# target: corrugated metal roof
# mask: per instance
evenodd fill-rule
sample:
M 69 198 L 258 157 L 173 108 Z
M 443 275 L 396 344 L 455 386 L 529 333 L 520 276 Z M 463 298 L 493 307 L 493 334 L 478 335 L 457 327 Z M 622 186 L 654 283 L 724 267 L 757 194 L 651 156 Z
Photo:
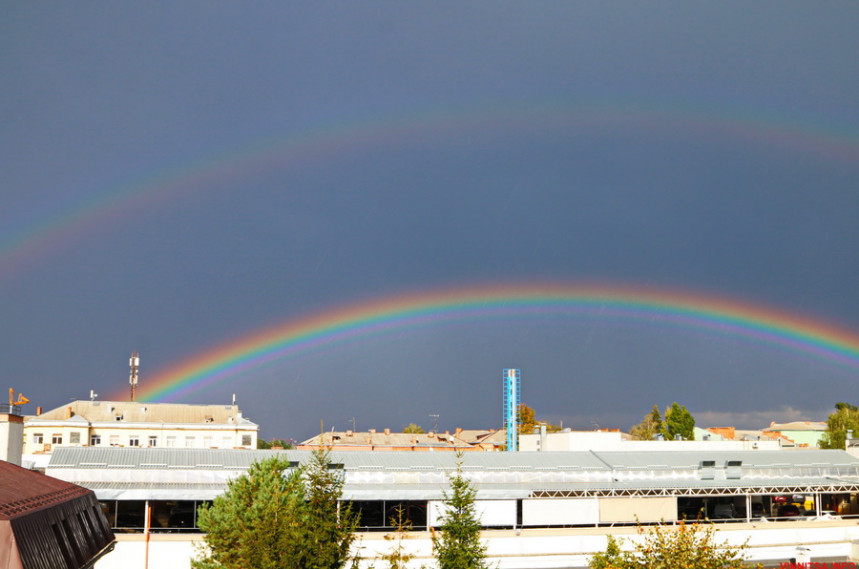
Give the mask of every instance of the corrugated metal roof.
M 647 451 L 627 452 L 623 451 L 603 452 L 590 451 L 572 452 L 502 452 L 464 453 L 462 457 L 463 469 L 543 470 L 560 469 L 572 470 L 611 469 L 697 469 L 704 460 L 713 460 L 718 468 L 730 461 L 741 461 L 743 469 L 780 467 L 801 468 L 828 466 L 859 470 L 859 459 L 841 450 L 789 450 L 771 451 L 757 450 L 739 451 L 675 451 L 653 452 Z M 101 468 L 108 466 L 124 466 L 138 468 L 163 468 L 164 464 L 172 468 L 187 468 L 224 469 L 246 468 L 254 462 L 279 454 L 291 461 L 306 462 L 314 451 L 281 450 L 277 451 L 263 450 L 91 447 L 59 447 L 54 452 L 48 467 Z M 401 469 L 418 468 L 455 469 L 457 456 L 450 452 L 355 452 L 343 451 L 330 453 L 331 462 L 343 464 L 350 469 Z
M 558 452 L 466 453 L 462 455 L 463 472 L 471 479 L 481 499 L 526 497 L 546 493 L 584 495 L 595 492 L 644 494 L 678 488 L 677 494 L 693 492 L 777 492 L 796 487 L 831 489 L 837 486 L 859 489 L 859 460 L 843 451 L 807 451 L 631 452 Z M 46 471 L 93 489 L 101 499 L 211 499 L 225 489 L 228 479 L 243 472 L 255 461 L 276 455 L 300 464 L 309 460 L 313 451 L 290 451 L 207 449 L 139 449 L 102 447 L 80 448 L 58 448 Z M 343 464 L 345 474 L 344 499 L 439 499 L 449 484 L 448 476 L 456 467 L 458 457 L 451 452 L 343 452 L 330 453 L 331 462 Z M 703 477 L 703 460 L 711 461 L 715 466 Z

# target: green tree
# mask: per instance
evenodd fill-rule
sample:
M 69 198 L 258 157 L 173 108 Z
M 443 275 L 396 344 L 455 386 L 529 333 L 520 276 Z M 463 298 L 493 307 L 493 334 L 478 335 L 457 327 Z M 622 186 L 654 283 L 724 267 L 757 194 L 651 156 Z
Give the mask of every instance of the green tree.
M 458 454 L 457 467 L 455 473 L 449 476 L 450 490 L 444 492 L 444 509 L 441 526 L 432 534 L 433 553 L 440 569 L 482 569 L 486 567 L 486 546 L 480 539 L 481 525 L 476 512 L 475 505 L 476 490 L 462 472 L 462 455 Z
M 257 444 L 257 449 L 268 449 L 277 448 L 288 449 L 292 448 L 292 444 L 283 439 L 272 439 L 271 441 L 267 441 L 263 439 L 258 439 Z
M 424 429 L 420 426 L 414 423 L 411 423 L 403 429 L 403 433 L 416 434 L 421 434 L 425 433 Z
M 247 473 L 230 481 L 226 492 L 215 499 L 211 506 L 205 505 L 199 509 L 198 525 L 206 534 L 204 538 L 207 548 L 200 558 L 192 561 L 193 569 L 340 569 L 346 562 L 357 521 L 348 508 L 337 510 L 342 483 L 330 466 L 327 453 L 320 451 L 313 454 L 309 465 L 297 467 L 278 456 L 252 464 Z
M 321 450 L 314 452 L 306 469 L 308 513 L 299 521 L 305 526 L 306 541 L 310 546 L 302 549 L 301 563 L 297 567 L 304 569 L 336 569 L 342 567 L 349 559 L 349 552 L 358 523 L 358 516 L 352 511 L 351 506 L 339 502 L 344 482 L 342 465 L 332 465 L 327 451 Z
M 630 433 L 636 440 L 653 440 L 657 434 L 661 434 L 666 435 L 667 431 L 659 410 L 658 406 L 654 405 L 651 411 L 641 422 L 630 429 Z
M 694 430 L 695 422 L 694 418 L 685 406 L 680 405 L 674 401 L 671 406 L 666 409 L 665 414 L 665 425 L 667 433 L 667 438 L 673 439 L 679 434 L 685 440 L 694 440 Z
M 846 446 L 847 430 L 852 430 L 855 436 L 859 436 L 859 409 L 857 406 L 843 402 L 839 402 L 835 404 L 836 411 L 830 414 L 827 420 L 827 428 L 819 443 L 820 448 L 827 449 L 844 449 Z
M 711 525 L 705 526 L 697 523 L 687 524 L 682 522 L 675 526 L 653 526 L 649 530 L 639 527 L 639 534 L 643 536 L 642 540 L 634 542 L 632 550 L 622 551 L 618 541 L 609 535 L 606 551 L 593 556 L 589 563 L 590 569 L 745 569 L 749 567 L 745 557 L 746 545 L 736 546 L 715 542 L 715 528 Z

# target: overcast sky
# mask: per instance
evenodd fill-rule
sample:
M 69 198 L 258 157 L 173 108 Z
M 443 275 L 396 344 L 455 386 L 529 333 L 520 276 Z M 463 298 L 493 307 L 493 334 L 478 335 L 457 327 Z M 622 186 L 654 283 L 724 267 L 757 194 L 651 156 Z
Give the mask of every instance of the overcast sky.
M 0 387 L 17 389 L 33 401 L 24 411 L 126 390 L 128 354 L 141 352 L 141 384 L 181 361 L 269 326 L 342 306 L 424 290 L 507 282 L 601 282 L 647 290 L 684 290 L 723 297 L 827 322 L 859 335 L 859 3 L 850 2 L 286 2 L 206 2 L 162 3 L 2 3 L 0 13 Z M 324 428 L 401 428 L 409 422 L 442 429 L 500 427 L 502 368 L 522 368 L 524 399 L 542 418 L 576 428 L 630 427 L 651 409 L 678 400 L 704 425 L 768 426 L 770 421 L 823 420 L 836 401 L 859 403 L 859 366 L 841 366 L 733 337 L 644 322 L 519 316 L 409 328 L 281 360 L 186 395 L 185 403 L 229 403 L 232 393 L 265 437 L 306 438 Z

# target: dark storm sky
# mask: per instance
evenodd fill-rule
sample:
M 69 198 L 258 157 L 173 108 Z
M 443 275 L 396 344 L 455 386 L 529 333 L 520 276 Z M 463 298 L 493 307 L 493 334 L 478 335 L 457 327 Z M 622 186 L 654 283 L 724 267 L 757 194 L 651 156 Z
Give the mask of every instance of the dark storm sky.
M 268 326 L 343 305 L 420 290 L 499 282 L 608 282 L 648 290 L 676 289 L 716 295 L 824 321 L 859 334 L 859 7 L 853 2 L 792 2 L 338 3 L 49 3 L 3 3 L 0 21 L 0 322 L 0 382 L 45 407 L 126 389 L 128 353 L 142 352 L 141 383 L 188 357 Z M 524 399 L 545 419 L 575 427 L 630 427 L 655 404 L 684 403 L 703 425 L 767 426 L 771 420 L 822 420 L 837 400 L 857 401 L 858 368 L 798 356 L 735 338 L 642 323 L 532 318 L 466 322 L 393 333 L 284 360 L 188 395 L 187 402 L 229 402 L 232 393 L 265 436 L 306 438 L 320 426 L 397 429 L 410 422 L 451 429 L 501 426 L 501 368 L 522 367 Z

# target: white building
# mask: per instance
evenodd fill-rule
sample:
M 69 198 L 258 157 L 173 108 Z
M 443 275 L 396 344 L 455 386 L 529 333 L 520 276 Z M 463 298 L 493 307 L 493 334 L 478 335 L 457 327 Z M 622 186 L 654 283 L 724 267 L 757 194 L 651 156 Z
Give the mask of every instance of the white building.
M 705 433 L 700 440 L 686 441 L 664 440 L 641 441 L 624 438 L 624 434 L 619 431 L 566 431 L 561 432 L 533 434 L 519 434 L 519 447 L 521 451 L 649 451 L 657 452 L 678 451 L 728 451 L 751 450 L 778 450 L 782 447 L 780 441 L 772 439 L 750 440 L 727 440 L 714 434 L 712 439 L 704 439 L 709 433 Z
M 24 454 L 50 453 L 58 447 L 165 447 L 185 448 L 256 449 L 259 426 L 244 417 L 236 405 L 202 405 L 101 401 L 75 401 L 37 416 L 27 416 L 24 420 Z

